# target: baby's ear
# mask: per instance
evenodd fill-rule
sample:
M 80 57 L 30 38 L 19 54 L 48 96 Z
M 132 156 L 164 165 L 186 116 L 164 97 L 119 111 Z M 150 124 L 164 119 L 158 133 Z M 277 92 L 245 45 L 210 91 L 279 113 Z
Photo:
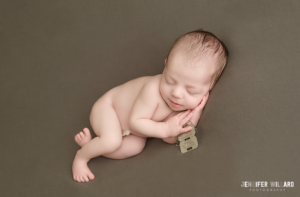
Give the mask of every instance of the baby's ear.
M 166 67 L 167 58 L 165 60 L 165 65 Z

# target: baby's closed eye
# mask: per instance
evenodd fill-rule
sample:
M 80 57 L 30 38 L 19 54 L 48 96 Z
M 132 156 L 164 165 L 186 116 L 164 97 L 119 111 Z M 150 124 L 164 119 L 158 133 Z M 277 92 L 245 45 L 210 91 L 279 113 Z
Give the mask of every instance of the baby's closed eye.
M 168 84 L 172 85 L 172 83 L 166 80 L 165 80 Z

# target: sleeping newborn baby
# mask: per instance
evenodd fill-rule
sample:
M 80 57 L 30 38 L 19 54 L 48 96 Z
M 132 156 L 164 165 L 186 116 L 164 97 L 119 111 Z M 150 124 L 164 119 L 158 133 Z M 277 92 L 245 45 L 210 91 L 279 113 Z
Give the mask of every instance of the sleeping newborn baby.
M 90 159 L 98 156 L 102 156 L 113 159 L 125 159 L 136 155 L 142 152 L 148 137 L 160 138 L 170 144 L 174 144 L 178 135 L 189 131 L 193 128 L 191 126 L 183 127 L 186 122 L 191 121 L 195 126 L 198 123 L 203 109 L 208 99 L 210 91 L 220 76 L 227 62 L 228 53 L 224 44 L 213 34 L 209 32 L 201 30 L 197 30 L 183 35 L 175 41 L 165 61 L 165 67 L 162 74 L 141 77 L 127 82 L 110 90 L 97 100 L 92 108 L 90 116 L 90 122 L 93 130 L 98 137 L 92 138 L 89 129 L 85 128 L 75 136 L 75 140 L 81 149 L 77 151 L 72 168 L 74 180 L 78 182 L 87 182 L 96 178 L 90 170 L 87 164 Z

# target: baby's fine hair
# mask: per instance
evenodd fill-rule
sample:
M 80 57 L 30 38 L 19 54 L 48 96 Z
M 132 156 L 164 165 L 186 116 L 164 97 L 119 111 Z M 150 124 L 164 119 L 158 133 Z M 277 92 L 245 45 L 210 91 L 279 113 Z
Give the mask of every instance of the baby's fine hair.
M 185 34 L 176 39 L 171 48 L 167 57 L 168 60 L 171 51 L 178 46 L 180 46 L 178 50 L 184 51 L 187 61 L 196 62 L 204 58 L 213 58 L 215 62 L 217 67 L 215 72 L 212 77 L 212 84 L 209 91 L 210 91 L 217 81 L 222 73 L 227 63 L 228 59 L 228 51 L 226 47 L 223 42 L 216 37 L 213 33 L 200 29 L 193 31 Z

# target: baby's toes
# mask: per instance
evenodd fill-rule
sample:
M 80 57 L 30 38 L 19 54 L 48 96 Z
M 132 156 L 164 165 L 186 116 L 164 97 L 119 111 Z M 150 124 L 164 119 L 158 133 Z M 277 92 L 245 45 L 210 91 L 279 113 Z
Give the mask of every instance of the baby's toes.
M 76 174 L 74 180 L 78 182 L 81 182 L 79 178 L 79 176 L 76 176 Z
M 81 139 L 81 138 L 80 134 L 77 134 L 76 137 L 79 142 Z
M 82 139 L 86 136 L 83 134 L 85 133 L 81 132 L 79 133 Z
M 83 131 L 86 136 L 91 134 L 90 133 L 90 132 L 88 128 L 84 128 Z
M 93 180 L 95 178 L 94 174 L 92 174 L 91 172 L 87 174 L 87 175 L 89 179 L 89 180 Z
M 89 182 L 89 180 L 87 176 L 85 176 L 87 175 L 83 176 L 83 179 L 86 181 L 84 182 Z
M 86 182 L 83 176 L 80 177 L 81 182 Z
M 76 134 L 74 138 L 77 143 L 79 140 L 77 135 Z

